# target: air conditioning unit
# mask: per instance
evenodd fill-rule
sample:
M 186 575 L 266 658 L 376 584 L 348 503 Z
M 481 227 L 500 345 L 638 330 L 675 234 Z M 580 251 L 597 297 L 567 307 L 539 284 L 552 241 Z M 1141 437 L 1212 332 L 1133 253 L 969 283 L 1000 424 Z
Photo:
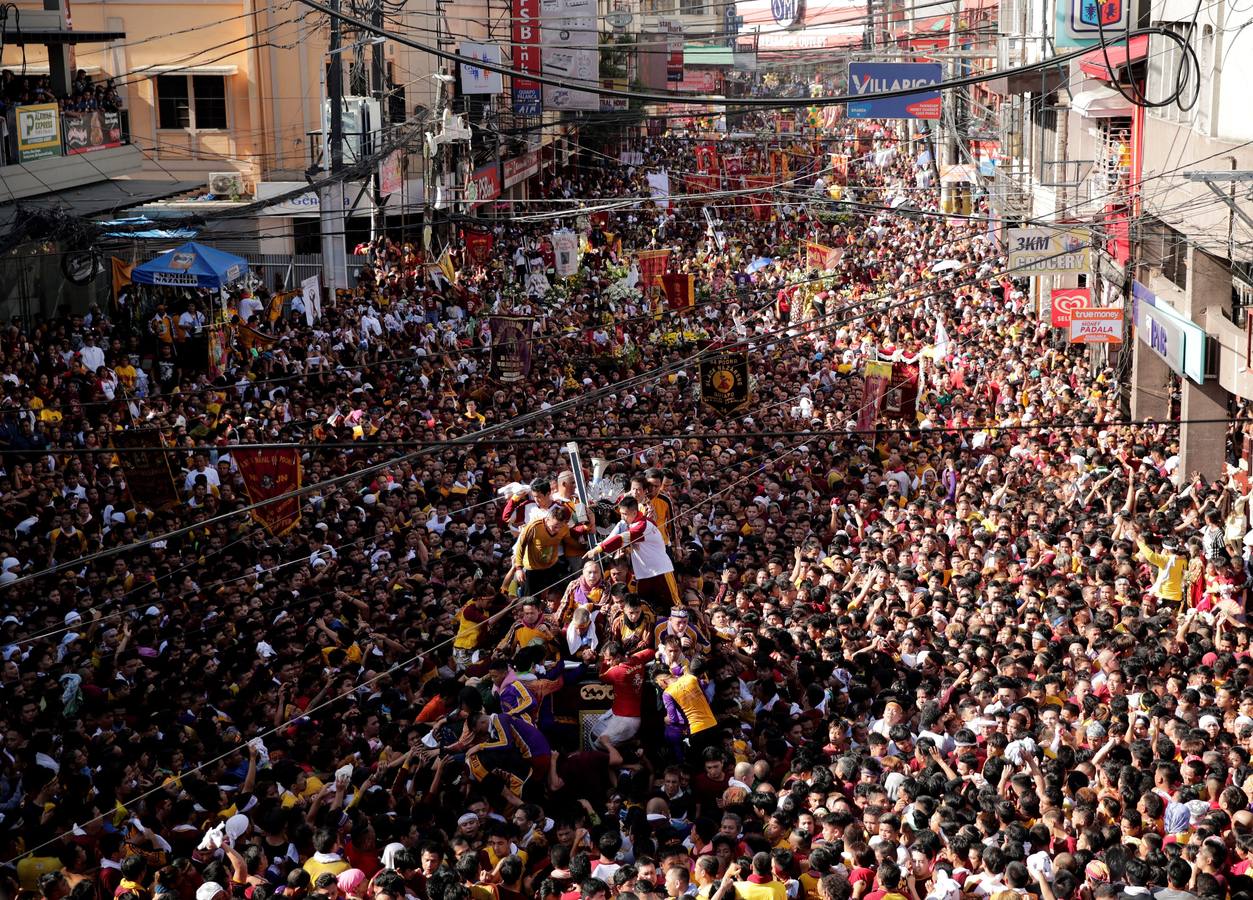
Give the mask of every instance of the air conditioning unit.
M 219 172 L 209 174 L 208 181 L 208 189 L 211 194 L 220 197 L 236 197 L 244 194 L 244 178 L 239 172 Z

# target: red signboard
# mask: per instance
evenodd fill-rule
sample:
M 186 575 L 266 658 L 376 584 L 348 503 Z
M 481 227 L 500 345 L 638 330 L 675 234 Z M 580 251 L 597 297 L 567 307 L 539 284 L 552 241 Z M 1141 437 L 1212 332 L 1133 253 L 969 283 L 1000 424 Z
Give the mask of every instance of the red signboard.
M 503 163 L 503 188 L 507 189 L 538 173 L 540 164 L 540 157 L 539 150 L 534 150 L 522 156 L 506 159 Z
M 539 14 L 539 0 L 512 0 L 512 57 L 513 67 L 516 71 L 538 75 L 542 72 L 540 41 Z M 523 116 L 539 116 L 542 111 L 542 89 L 540 83 L 532 78 L 513 75 L 512 80 L 512 98 L 514 115 Z
M 1070 328 L 1072 310 L 1091 306 L 1091 289 L 1086 288 L 1065 288 L 1053 289 L 1051 293 L 1051 326 L 1061 328 Z
M 493 201 L 500 196 L 502 190 L 499 164 L 493 162 L 474 170 L 466 186 L 465 200 L 470 208 Z

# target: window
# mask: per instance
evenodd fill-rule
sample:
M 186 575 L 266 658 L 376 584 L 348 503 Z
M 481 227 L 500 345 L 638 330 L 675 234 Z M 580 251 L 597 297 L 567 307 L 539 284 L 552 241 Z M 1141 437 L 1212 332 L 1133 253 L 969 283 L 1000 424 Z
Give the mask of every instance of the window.
M 156 82 L 157 98 L 158 128 L 168 130 L 224 130 L 228 127 L 225 77 L 220 75 L 179 75 L 158 75 Z
M 187 77 L 182 75 L 162 75 L 157 78 L 158 125 L 162 129 L 183 129 L 191 127 L 189 94 Z
M 1147 111 L 1152 116 L 1174 122 L 1189 124 L 1196 120 L 1198 127 L 1208 128 L 1208 115 L 1203 123 L 1199 118 L 1198 109 L 1205 101 L 1213 73 L 1213 34 L 1210 28 L 1208 62 L 1204 46 L 1196 48 L 1199 29 L 1190 22 L 1160 22 L 1156 26 L 1170 31 L 1182 38 L 1197 51 L 1201 70 L 1201 85 L 1187 72 L 1187 80 L 1179 100 L 1185 107 L 1195 100 L 1191 109 L 1184 111 L 1177 102 L 1158 108 L 1151 108 Z M 1150 37 L 1148 65 L 1148 82 L 1147 97 L 1158 102 L 1172 95 L 1179 75 L 1181 63 L 1185 65 L 1181 44 L 1164 36 L 1155 34 Z
M 707 8 L 705 0 L 680 0 L 680 13 L 684 15 L 703 15 L 707 13 Z

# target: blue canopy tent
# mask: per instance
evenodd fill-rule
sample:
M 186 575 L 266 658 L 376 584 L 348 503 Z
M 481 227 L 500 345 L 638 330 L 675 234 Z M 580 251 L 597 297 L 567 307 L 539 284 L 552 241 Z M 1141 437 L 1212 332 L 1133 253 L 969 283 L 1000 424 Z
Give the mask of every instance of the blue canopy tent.
M 246 259 L 194 242 L 189 242 L 134 268 L 132 275 L 132 283 L 149 285 L 219 289 L 240 279 L 249 271 Z

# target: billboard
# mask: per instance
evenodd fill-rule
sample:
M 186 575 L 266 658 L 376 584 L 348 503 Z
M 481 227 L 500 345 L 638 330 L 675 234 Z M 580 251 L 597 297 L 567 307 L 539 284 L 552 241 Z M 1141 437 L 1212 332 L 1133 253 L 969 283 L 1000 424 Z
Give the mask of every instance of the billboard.
M 462 93 L 468 95 L 496 95 L 503 92 L 503 77 L 500 73 L 487 70 L 463 61 L 459 67 Z M 464 41 L 459 44 L 459 56 L 501 66 L 501 48 L 495 44 Z
M 1080 308 L 1087 308 L 1091 306 L 1091 291 L 1088 287 L 1056 288 L 1051 291 L 1050 304 L 1050 323 L 1053 327 L 1066 329 L 1070 327 L 1072 312 Z
M 594 88 L 599 88 L 599 35 L 596 4 L 591 0 L 539 0 L 541 24 L 542 74 L 569 81 L 580 81 Z M 596 111 L 600 110 L 600 99 L 597 93 L 566 86 L 544 84 L 543 89 L 543 105 L 545 109 L 557 111 L 575 110 Z
M 1122 343 L 1123 310 L 1119 308 L 1103 308 L 1081 307 L 1071 311 L 1069 330 L 1070 343 Z
M 497 199 L 501 193 L 501 184 L 500 167 L 495 161 L 475 169 L 472 173 L 465 189 L 465 201 L 468 208 L 472 208 Z
M 59 116 L 59 107 L 56 102 L 21 106 L 17 106 L 12 114 L 11 126 L 15 135 L 17 154 L 20 163 L 53 156 L 60 156 L 62 152 Z
M 1127 0 L 1059 0 L 1056 4 L 1056 46 L 1061 47 L 1093 46 L 1100 43 L 1103 34 L 1107 41 L 1118 44 L 1118 35 L 1127 29 L 1130 4 Z
M 942 63 L 896 63 L 850 62 L 848 67 L 849 99 L 846 112 L 850 118 L 897 119 L 940 119 L 942 102 L 939 90 L 925 90 L 892 98 L 858 100 L 858 96 L 914 88 L 924 88 L 942 83 L 943 79 Z
M 62 111 L 61 116 L 62 128 L 64 135 L 66 153 L 72 155 L 121 146 L 122 138 L 120 116 L 116 111 L 89 110 L 87 111 Z
M 1091 271 L 1091 252 L 1089 231 L 1083 229 L 1059 230 L 1054 226 L 1046 227 L 1023 227 L 1007 229 L 1008 269 L 1016 276 L 1057 274 L 1064 273 L 1085 273 Z
M 542 73 L 539 19 L 539 0 L 512 0 L 512 56 L 513 68 L 517 71 L 530 74 Z M 512 102 L 514 114 L 521 116 L 538 116 L 542 113 L 541 84 L 532 78 L 516 75 L 511 77 Z

